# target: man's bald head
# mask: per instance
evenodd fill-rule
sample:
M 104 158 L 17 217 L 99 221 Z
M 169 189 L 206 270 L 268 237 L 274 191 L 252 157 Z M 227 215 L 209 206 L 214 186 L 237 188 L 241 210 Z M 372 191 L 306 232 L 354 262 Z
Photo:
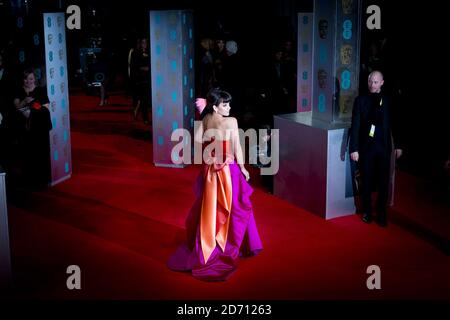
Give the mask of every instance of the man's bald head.
M 383 74 L 379 71 L 374 71 L 370 73 L 368 79 L 368 87 L 370 92 L 373 93 L 379 93 L 381 90 L 381 88 L 384 83 Z
M 369 80 L 373 77 L 375 76 L 379 78 L 381 80 L 385 79 L 384 78 L 383 74 L 379 71 L 373 71 L 369 74 L 368 78 Z

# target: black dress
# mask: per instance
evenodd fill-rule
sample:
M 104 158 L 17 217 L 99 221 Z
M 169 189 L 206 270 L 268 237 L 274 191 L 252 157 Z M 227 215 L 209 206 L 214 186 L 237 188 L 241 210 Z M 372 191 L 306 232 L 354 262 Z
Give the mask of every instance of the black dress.
M 131 59 L 131 76 L 134 89 L 133 90 L 136 97 L 140 102 L 141 115 L 144 121 L 149 121 L 149 111 L 151 108 L 151 103 L 150 99 L 151 95 L 150 74 L 150 60 L 149 56 L 148 51 L 139 50 L 135 50 L 132 54 Z M 149 68 L 147 70 L 143 68 Z
M 49 132 L 52 128 L 52 124 L 49 109 L 42 105 L 49 104 L 46 88 L 42 87 L 36 87 L 33 91 L 28 93 L 22 88 L 16 93 L 15 98 L 21 101 L 28 97 L 34 98 L 33 102 L 23 108 L 17 112 L 17 126 L 20 139 L 19 144 L 20 154 L 22 158 L 21 161 L 24 167 L 23 171 L 31 187 L 41 187 L 49 184 L 51 177 L 50 150 L 50 145 Z M 36 103 L 39 105 L 32 105 Z

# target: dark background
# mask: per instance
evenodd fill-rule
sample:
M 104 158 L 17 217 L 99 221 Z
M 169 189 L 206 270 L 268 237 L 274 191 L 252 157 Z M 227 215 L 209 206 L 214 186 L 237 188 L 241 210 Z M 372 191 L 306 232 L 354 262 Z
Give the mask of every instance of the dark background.
M 89 37 L 102 36 L 102 48 L 114 60 L 115 72 L 119 77 L 126 75 L 128 50 L 134 45 L 136 37 L 148 36 L 148 11 L 163 9 L 194 9 L 196 41 L 206 36 L 213 39 L 220 33 L 238 42 L 240 55 L 246 67 L 242 72 L 247 81 L 258 78 L 264 69 L 260 68 L 271 56 L 274 49 L 287 39 L 296 40 L 297 11 L 312 11 L 313 0 L 277 0 L 254 1 L 232 0 L 221 1 L 167 0 L 130 0 L 126 1 L 86 0 L 28 0 L 25 6 L 25 0 L 0 0 L 0 50 L 7 48 L 15 41 L 14 26 L 17 15 L 22 15 L 37 20 L 43 12 L 64 11 L 70 4 L 80 5 L 82 30 L 66 30 L 69 70 L 72 86 L 79 85 L 74 77 L 79 66 L 79 48 L 89 46 Z M 423 2 L 419 5 L 407 1 L 363 0 L 363 16 L 361 50 L 361 58 L 363 62 L 371 40 L 386 38 L 387 42 L 385 53 L 388 69 L 387 83 L 395 84 L 395 88 L 402 93 L 402 124 L 405 135 L 405 153 L 399 164 L 401 169 L 415 174 L 439 179 L 443 172 L 443 165 L 449 154 L 448 98 L 443 95 L 449 91 L 443 86 L 448 82 L 447 57 L 442 45 L 448 38 L 446 21 L 450 18 L 439 1 Z M 382 30 L 368 30 L 365 26 L 365 9 L 373 3 L 381 7 Z M 7 61 L 13 66 L 15 61 Z

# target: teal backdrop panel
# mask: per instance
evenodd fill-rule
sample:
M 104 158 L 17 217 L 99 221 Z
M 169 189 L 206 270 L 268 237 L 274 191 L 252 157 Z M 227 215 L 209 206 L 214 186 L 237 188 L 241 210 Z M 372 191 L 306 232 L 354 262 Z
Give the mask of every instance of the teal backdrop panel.
M 313 13 L 298 13 L 298 40 L 297 59 L 298 63 L 297 68 L 298 68 L 297 75 L 297 112 L 306 112 L 311 111 L 312 89 L 312 78 L 313 80 L 312 72 L 313 58 L 312 54 L 313 48 Z
M 153 136 L 153 154 L 154 164 L 160 166 L 178 167 L 184 164 L 175 163 L 183 154 L 171 154 L 174 146 L 180 142 L 171 140 L 172 131 L 181 128 L 187 129 L 192 134 L 194 123 L 194 102 L 195 92 L 194 63 L 193 12 L 188 10 L 169 10 L 167 11 L 150 11 L 151 89 Z M 185 138 L 186 143 L 190 142 Z
M 44 29 L 45 57 L 47 92 L 50 103 L 50 111 L 53 128 L 50 133 L 50 141 L 52 181 L 52 186 L 69 178 L 72 172 L 71 152 L 70 123 L 67 64 L 67 57 L 65 27 L 65 13 L 44 13 L 43 17 Z

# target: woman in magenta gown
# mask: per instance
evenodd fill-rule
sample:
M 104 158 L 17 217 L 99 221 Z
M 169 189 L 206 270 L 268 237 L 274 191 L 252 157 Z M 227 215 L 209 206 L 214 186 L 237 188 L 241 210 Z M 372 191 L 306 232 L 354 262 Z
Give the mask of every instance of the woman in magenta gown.
M 257 230 L 250 199 L 253 190 L 248 183 L 249 173 L 245 168 L 239 138 L 237 121 L 234 117 L 229 117 L 231 96 L 226 92 L 218 89 L 214 89 L 209 92 L 207 99 L 197 103 L 197 107 L 203 104 L 204 109 L 201 113 L 202 122 L 199 129 L 195 135 L 196 142 L 202 142 L 204 147 L 203 158 L 204 163 L 195 185 L 196 199 L 186 219 L 187 240 L 175 252 L 169 259 L 168 264 L 169 268 L 176 271 L 191 271 L 194 277 L 206 281 L 217 281 L 226 280 L 236 269 L 240 256 L 252 256 L 262 250 L 262 244 Z

